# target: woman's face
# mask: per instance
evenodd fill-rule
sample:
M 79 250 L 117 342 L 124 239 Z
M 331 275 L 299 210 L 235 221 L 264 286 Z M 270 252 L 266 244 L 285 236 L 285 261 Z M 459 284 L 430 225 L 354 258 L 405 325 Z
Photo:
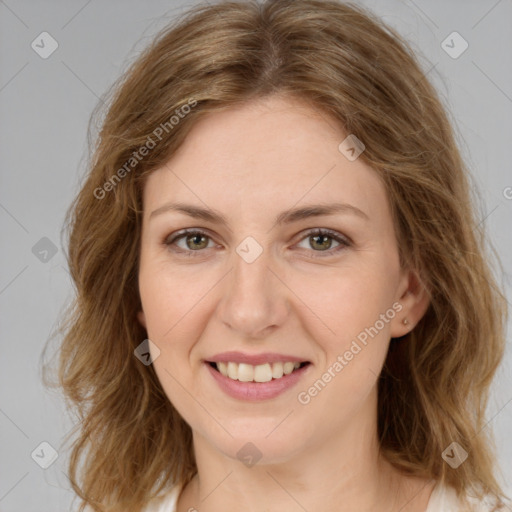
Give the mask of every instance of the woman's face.
M 165 166 L 150 175 L 145 185 L 139 285 L 143 311 L 138 314 L 153 345 L 154 368 L 168 397 L 198 437 L 226 456 L 239 459 L 247 452 L 268 461 L 285 461 L 302 450 L 318 446 L 342 432 L 373 428 L 376 418 L 377 380 L 386 355 L 390 338 L 405 334 L 415 319 L 407 272 L 401 270 L 392 219 L 383 184 L 372 170 L 349 150 L 338 148 L 347 136 L 333 121 L 295 100 L 274 97 L 206 117 L 193 128 L 182 147 Z M 295 363 L 306 363 L 287 375 Z M 193 232 L 182 237 L 184 228 Z M 409 327 L 401 323 L 407 315 Z

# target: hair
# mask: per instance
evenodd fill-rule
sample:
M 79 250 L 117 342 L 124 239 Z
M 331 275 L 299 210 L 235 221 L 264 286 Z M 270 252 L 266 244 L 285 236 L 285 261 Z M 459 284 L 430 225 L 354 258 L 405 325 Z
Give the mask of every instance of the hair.
M 105 95 L 105 113 L 98 136 L 91 142 L 91 125 L 88 132 L 90 152 L 85 179 L 65 218 L 68 250 L 66 257 L 76 294 L 59 327 L 60 342 L 56 383 L 44 376 L 46 386 L 59 387 L 78 418 L 69 463 L 69 478 L 75 492 L 82 499 L 80 512 L 88 506 L 97 511 L 141 511 L 154 496 L 174 485 L 185 486 L 197 472 L 190 428 L 166 397 L 152 365 L 145 366 L 134 355 L 134 350 L 148 335 L 135 316 L 142 307 L 137 285 L 145 177 L 172 157 L 195 124 L 206 115 L 277 94 L 303 101 L 364 142 L 365 150 L 360 156 L 383 180 L 390 203 L 402 267 L 413 269 L 429 295 L 430 303 L 424 316 L 409 334 L 391 343 L 378 384 L 378 432 L 382 456 L 402 473 L 436 480 L 455 488 L 459 497 L 491 495 L 498 511 L 506 498 L 497 479 L 493 440 L 485 419 L 490 385 L 505 350 L 506 300 L 489 263 L 491 254 L 498 259 L 478 219 L 477 200 L 468 169 L 460 154 L 447 113 L 408 42 L 369 11 L 357 5 L 330 0 L 229 1 L 192 7 L 159 33 Z M 454 470 L 440 456 L 453 441 L 459 443 L 469 455 L 466 461 Z

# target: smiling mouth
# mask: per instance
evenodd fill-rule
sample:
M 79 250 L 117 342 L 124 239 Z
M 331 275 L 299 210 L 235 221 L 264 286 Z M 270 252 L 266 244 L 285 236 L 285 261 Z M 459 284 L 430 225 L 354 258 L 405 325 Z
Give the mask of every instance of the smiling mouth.
M 309 362 L 281 362 L 267 363 L 259 365 L 253 365 L 244 363 L 228 362 L 206 362 L 213 368 L 224 376 L 232 380 L 243 382 L 250 382 L 263 383 L 284 378 L 295 371 L 304 367 L 310 364 Z

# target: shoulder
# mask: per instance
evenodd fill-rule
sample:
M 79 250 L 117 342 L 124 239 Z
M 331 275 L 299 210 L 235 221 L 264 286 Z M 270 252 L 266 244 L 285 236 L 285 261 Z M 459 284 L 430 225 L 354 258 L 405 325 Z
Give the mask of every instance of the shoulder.
M 467 496 L 468 506 L 457 495 L 455 489 L 449 486 L 441 485 L 439 482 L 434 488 L 431 495 L 426 512 L 492 512 L 494 509 L 492 497 L 486 497 L 481 500 L 471 496 Z

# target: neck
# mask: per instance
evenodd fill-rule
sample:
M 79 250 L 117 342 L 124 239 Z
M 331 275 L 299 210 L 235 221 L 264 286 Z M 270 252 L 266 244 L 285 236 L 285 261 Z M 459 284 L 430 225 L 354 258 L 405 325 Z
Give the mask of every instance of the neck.
M 223 511 L 232 512 L 240 510 L 278 512 L 312 510 L 359 512 L 400 510 L 404 512 L 424 509 L 429 495 L 419 494 L 420 485 L 411 486 L 395 469 L 380 456 L 375 422 L 362 423 L 353 417 L 342 433 L 331 439 L 322 438 L 303 447 L 295 454 L 285 459 L 247 467 L 239 460 L 228 457 L 221 453 L 205 438 L 194 432 L 194 447 L 198 472 L 180 497 L 178 511 L 199 510 L 203 512 Z M 368 418 L 368 411 L 361 411 L 361 417 Z M 414 494 L 419 498 L 411 505 L 411 498 Z

